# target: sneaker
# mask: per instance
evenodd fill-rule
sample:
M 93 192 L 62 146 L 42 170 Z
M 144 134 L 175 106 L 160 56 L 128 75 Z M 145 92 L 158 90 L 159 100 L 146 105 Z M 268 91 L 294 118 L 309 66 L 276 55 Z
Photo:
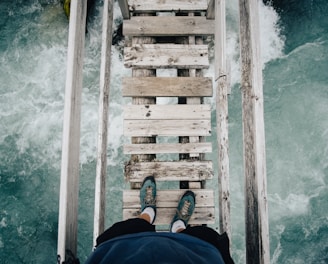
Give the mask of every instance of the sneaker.
M 155 212 L 155 216 L 153 220 L 154 223 L 156 216 L 156 184 L 155 180 L 153 176 L 149 176 L 145 178 L 142 184 L 140 191 L 140 195 L 141 213 L 145 208 L 149 207 L 153 208 Z
M 188 223 L 192 214 L 193 214 L 195 207 L 195 194 L 191 191 L 189 190 L 184 193 L 179 202 L 178 206 L 176 210 L 176 213 L 171 222 L 170 229 L 171 231 L 173 223 L 179 220 L 183 221 L 186 227 Z

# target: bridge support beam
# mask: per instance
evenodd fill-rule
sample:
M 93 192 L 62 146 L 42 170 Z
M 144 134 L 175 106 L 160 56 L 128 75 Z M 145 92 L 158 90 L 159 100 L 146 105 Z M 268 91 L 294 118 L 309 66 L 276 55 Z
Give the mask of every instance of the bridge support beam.
M 106 180 L 107 172 L 107 146 L 108 132 L 109 124 L 108 126 L 110 92 L 111 60 L 112 33 L 113 15 L 113 0 L 104 0 L 103 16 L 102 39 L 101 64 L 100 73 L 100 85 L 99 108 L 98 135 L 97 167 L 96 171 L 95 190 L 94 229 L 93 237 L 94 239 L 94 245 L 96 245 L 96 238 L 104 231 L 105 223 Z
M 245 193 L 245 214 L 246 236 L 246 257 L 247 263 L 258 264 L 266 264 L 270 262 L 269 234 L 268 221 L 267 193 L 266 188 L 266 164 L 265 141 L 262 76 L 262 66 L 260 52 L 260 45 L 259 22 L 258 0 L 239 0 L 240 18 L 240 39 L 242 68 L 242 78 L 241 83 L 243 114 L 243 131 L 244 153 Z
M 86 22 L 87 0 L 72 0 L 70 8 L 69 35 L 67 57 L 68 55 L 67 65 L 65 95 L 64 117 L 63 126 L 62 153 L 60 188 L 59 207 L 58 232 L 58 243 L 57 247 L 58 263 L 62 263 L 67 260 L 66 251 L 69 250 L 75 257 L 77 252 L 77 226 L 78 204 L 79 166 L 80 144 L 81 97 L 82 91 L 82 77 L 84 50 L 84 44 L 86 28 Z

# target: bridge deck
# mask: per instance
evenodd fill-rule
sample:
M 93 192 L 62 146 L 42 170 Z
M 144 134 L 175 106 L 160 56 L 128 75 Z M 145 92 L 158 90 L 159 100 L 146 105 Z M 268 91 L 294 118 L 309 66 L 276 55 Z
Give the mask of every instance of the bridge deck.
M 179 198 L 184 193 L 183 189 L 193 189 L 196 195 L 196 208 L 190 224 L 213 224 L 215 220 L 215 214 L 214 189 L 206 189 L 206 180 L 213 178 L 213 161 L 205 159 L 205 153 L 213 152 L 211 142 L 206 142 L 206 137 L 211 136 L 211 105 L 204 103 L 204 98 L 213 96 L 212 78 L 203 76 L 203 69 L 209 68 L 209 46 L 203 40 L 214 34 L 214 21 L 207 18 L 208 1 L 196 1 L 191 6 L 189 1 L 170 1 L 170 5 L 165 1 L 158 1 L 148 6 L 147 1 L 128 1 L 130 17 L 123 22 L 123 32 L 127 44 L 124 50 L 124 65 L 132 69 L 132 77 L 123 77 L 122 86 L 123 96 L 132 98 L 132 104 L 124 107 L 124 135 L 132 140 L 124 146 L 124 153 L 132 157 L 125 167 L 125 179 L 130 182 L 131 190 L 123 191 L 123 219 L 137 216 L 140 212 L 139 193 L 140 184 L 147 175 L 154 175 L 157 182 L 171 182 L 169 189 L 158 189 L 158 212 L 155 224 L 169 224 L 174 214 Z M 163 77 L 157 73 L 157 69 L 172 69 L 169 76 Z

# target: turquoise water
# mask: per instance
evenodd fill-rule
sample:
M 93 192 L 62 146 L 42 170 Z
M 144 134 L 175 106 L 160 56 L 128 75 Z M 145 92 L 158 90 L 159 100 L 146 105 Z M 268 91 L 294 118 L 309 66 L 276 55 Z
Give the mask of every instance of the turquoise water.
M 50 263 L 56 260 L 60 166 L 68 24 L 59 0 L 1 0 L 0 5 L 0 219 L 0 263 Z M 276 1 L 276 8 L 261 6 L 262 53 L 263 59 L 266 140 L 271 258 L 271 263 L 328 263 L 328 120 L 327 110 L 328 100 L 328 37 L 327 1 L 302 1 Z M 91 15 L 86 39 L 82 115 L 80 196 L 78 257 L 84 262 L 92 247 L 93 206 L 97 126 L 101 23 L 101 1 Z M 245 263 L 244 238 L 242 138 L 241 115 L 241 97 L 239 87 L 238 36 L 238 9 L 237 0 L 228 2 L 228 47 L 232 71 L 232 92 L 229 99 L 231 198 L 233 233 L 232 242 L 233 257 L 237 263 Z M 119 220 L 121 216 L 121 191 L 125 186 L 122 175 L 125 158 L 122 154 L 122 106 L 124 102 L 120 93 L 120 77 L 129 73 L 121 63 L 119 49 L 113 48 L 113 55 L 109 150 L 108 157 L 110 178 L 107 185 L 108 195 L 107 225 Z M 115 18 L 119 19 L 119 13 L 116 5 Z

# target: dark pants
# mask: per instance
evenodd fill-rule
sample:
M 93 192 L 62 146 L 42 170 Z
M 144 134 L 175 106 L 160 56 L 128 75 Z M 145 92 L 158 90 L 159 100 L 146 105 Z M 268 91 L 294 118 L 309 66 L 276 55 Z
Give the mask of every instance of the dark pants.
M 223 259 L 226 264 L 234 263 L 230 255 L 229 244 L 229 239 L 226 233 L 220 235 L 214 230 L 208 227 L 204 226 L 195 226 L 193 227 L 187 226 L 187 228 L 180 233 L 190 235 L 196 237 L 213 245 L 219 250 Z M 114 225 L 109 228 L 97 238 L 97 246 L 106 241 L 119 236 L 129 234 L 145 232 L 156 232 L 155 226 L 151 224 L 145 220 L 138 218 L 130 219 L 124 221 L 115 223 Z

